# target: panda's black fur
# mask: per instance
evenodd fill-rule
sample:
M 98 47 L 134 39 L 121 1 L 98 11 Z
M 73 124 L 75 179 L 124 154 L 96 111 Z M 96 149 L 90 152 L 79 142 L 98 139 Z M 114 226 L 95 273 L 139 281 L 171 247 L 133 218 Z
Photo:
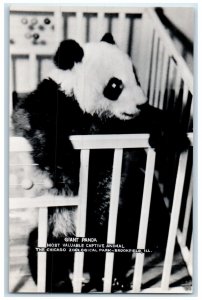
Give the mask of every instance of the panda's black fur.
M 150 144 L 159 149 L 164 150 L 169 147 L 173 134 L 168 142 L 164 136 L 166 130 L 165 117 L 160 110 L 151 107 L 147 103 L 140 105 L 140 113 L 134 118 L 127 120 L 121 120 L 114 116 L 108 116 L 85 112 L 81 109 L 73 93 L 68 96 L 60 89 L 60 85 L 50 78 L 41 81 L 36 90 L 23 99 L 16 101 L 13 117 L 13 122 L 16 134 L 24 137 L 29 140 L 33 148 L 32 155 L 35 162 L 39 167 L 53 181 L 53 187 L 49 190 L 55 194 L 77 195 L 79 184 L 80 150 L 74 150 L 68 136 L 73 135 L 97 134 L 147 133 L 151 133 Z M 136 248 L 144 179 L 145 155 L 144 151 L 125 149 L 124 153 L 122 171 L 122 178 L 117 226 L 116 243 L 121 243 L 130 248 Z M 106 242 L 106 237 L 108 221 L 108 214 L 113 157 L 114 150 L 92 150 L 90 154 L 86 236 L 96 238 L 101 243 Z M 168 233 L 169 217 L 163 202 L 163 198 L 156 181 L 154 180 L 146 246 L 153 251 L 164 251 Z M 47 269 L 46 288 L 47 292 L 72 292 L 72 286 L 69 274 L 73 267 L 73 254 L 47 253 Z M 102 278 L 104 274 L 104 254 L 98 254 L 86 253 L 84 263 L 84 270 L 90 274 L 90 282 L 82 288 L 84 293 L 94 289 L 98 291 L 102 290 Z M 72 69 L 76 63 L 82 62 L 84 54 L 82 48 L 74 41 L 63 41 L 63 51 L 58 50 L 54 59 L 57 66 L 61 69 Z M 117 289 L 130 289 L 130 285 L 126 278 L 126 274 L 132 265 L 131 255 L 125 254 L 115 255 L 113 280 L 119 283 Z M 53 219 L 57 221 L 57 216 L 68 212 L 69 216 L 74 216 L 74 208 L 64 208 L 56 209 L 50 208 L 49 213 L 49 225 L 48 242 L 57 242 L 64 241 L 64 236 L 75 236 L 75 231 L 64 230 L 65 234 L 61 233 L 53 234 L 55 224 Z M 28 255 L 31 273 L 35 281 L 37 281 L 37 264 L 35 248 L 37 244 L 37 228 L 30 233 L 28 244 L 30 249 Z M 113 37 L 108 34 L 101 41 L 114 45 Z M 183 147 L 187 145 L 187 141 L 183 137 L 183 142 L 175 143 Z

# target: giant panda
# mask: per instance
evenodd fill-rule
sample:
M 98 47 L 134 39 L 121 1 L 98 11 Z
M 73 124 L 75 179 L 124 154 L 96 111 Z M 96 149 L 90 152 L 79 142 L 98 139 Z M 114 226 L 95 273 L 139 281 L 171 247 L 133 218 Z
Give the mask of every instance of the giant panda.
M 79 180 L 80 152 L 74 149 L 69 139 L 69 135 L 140 133 L 151 132 L 150 144 L 157 148 L 167 148 L 162 130 L 165 119 L 159 110 L 148 105 L 147 99 L 142 90 L 134 67 L 129 56 L 121 51 L 116 44 L 112 35 L 108 33 L 98 42 L 79 45 L 75 40 L 66 40 L 61 42 L 53 58 L 55 67 L 48 77 L 38 84 L 37 89 L 24 98 L 16 98 L 13 116 L 13 122 L 16 134 L 25 137 L 30 143 L 32 147 L 31 155 L 41 171 L 51 180 L 52 184 L 49 190 L 49 194 L 70 196 L 78 194 Z M 124 149 L 116 239 L 116 243 L 121 243 L 130 248 L 136 249 L 144 179 L 145 157 L 145 151 Z M 110 195 L 113 155 L 114 150 L 92 150 L 90 154 L 87 213 L 86 236 L 96 238 L 99 243 L 106 243 Z M 155 251 L 164 251 L 168 233 L 169 219 L 158 184 L 154 180 L 146 247 Z M 73 254 L 47 253 L 47 269 L 46 292 L 73 292 L 70 274 L 73 268 Z M 64 237 L 75 237 L 75 228 L 76 210 L 74 206 L 69 208 L 49 208 L 49 216 L 48 243 L 64 241 Z M 84 259 L 84 271 L 89 274 L 89 281 L 83 285 L 82 292 L 97 291 L 102 291 L 103 283 L 105 254 L 87 253 Z M 128 271 L 134 263 L 134 257 L 130 254 L 115 254 L 112 287 L 112 291 L 122 290 L 129 290 L 131 283 L 127 276 Z M 30 269 L 35 282 L 37 282 L 37 258 L 35 248 L 37 244 L 37 227 L 29 235 L 28 244 L 29 248 L 28 255 Z

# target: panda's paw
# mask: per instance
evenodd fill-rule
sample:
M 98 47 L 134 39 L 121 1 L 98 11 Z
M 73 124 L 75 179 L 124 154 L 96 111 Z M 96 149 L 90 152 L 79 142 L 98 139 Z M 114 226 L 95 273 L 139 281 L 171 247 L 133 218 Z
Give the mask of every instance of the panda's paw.
M 70 279 L 66 280 L 61 280 L 53 283 L 50 287 L 48 285 L 47 288 L 47 292 L 56 293 L 73 293 L 73 289 L 72 284 Z
M 179 129 L 173 130 L 168 130 L 164 131 L 159 128 L 159 130 L 151 132 L 150 134 L 149 141 L 150 146 L 156 150 L 157 151 L 168 153 L 171 152 L 176 152 L 180 153 L 186 150 L 187 150 L 190 145 L 190 142 L 187 136 L 187 133 Z
M 117 291 L 125 292 L 130 290 L 131 288 L 131 283 L 128 278 L 120 278 L 116 277 L 113 279 L 112 288 L 112 292 L 119 292 Z
M 82 289 L 82 293 L 97 292 L 102 292 L 103 290 L 103 283 L 102 279 L 98 280 L 91 280 L 88 282 L 83 284 Z

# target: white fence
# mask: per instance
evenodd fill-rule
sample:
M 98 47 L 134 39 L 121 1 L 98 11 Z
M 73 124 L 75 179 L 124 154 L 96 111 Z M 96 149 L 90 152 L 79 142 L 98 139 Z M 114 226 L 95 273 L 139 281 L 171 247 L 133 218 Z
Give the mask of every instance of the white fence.
M 189 139 L 193 142 L 192 130 L 193 122 L 193 78 L 181 56 L 177 53 L 172 42 L 156 16 L 153 10 L 149 9 L 119 8 L 75 8 L 37 7 L 33 9 L 13 6 L 11 12 L 11 35 L 12 43 L 10 48 L 11 60 L 11 82 L 10 91 L 15 90 L 20 93 L 27 92 L 35 88 L 38 83 L 52 67 L 51 58 L 59 42 L 64 38 L 73 38 L 80 42 L 98 40 L 106 31 L 111 31 L 119 46 L 130 54 L 134 62 L 143 89 L 148 96 L 150 104 L 163 109 L 176 110 L 179 118 L 189 133 Z M 93 136 L 71 137 L 75 149 L 81 149 L 81 160 L 79 196 L 74 198 L 57 197 L 57 206 L 65 206 L 78 205 L 79 215 L 77 227 L 78 236 L 85 235 L 86 208 L 89 153 L 90 149 L 115 148 L 113 171 L 107 242 L 114 243 L 115 239 L 116 222 L 119 196 L 119 186 L 121 173 L 122 153 L 124 148 L 147 148 L 147 159 L 142 207 L 137 248 L 144 248 L 145 244 L 153 178 L 155 167 L 155 151 L 149 147 L 147 134 L 141 135 Z M 178 226 L 181 210 L 181 204 L 187 167 L 188 151 L 180 155 L 176 178 L 169 232 L 161 284 L 158 292 L 165 292 L 169 291 L 169 286 L 176 236 L 180 245 L 183 257 L 187 265 L 189 273 L 192 277 L 192 241 L 189 246 L 187 241 L 191 219 L 192 205 L 192 176 L 189 183 L 189 190 L 187 195 L 181 230 Z M 47 213 L 48 207 L 55 206 L 54 196 L 50 197 L 22 198 L 10 198 L 10 209 L 18 209 L 26 207 L 39 207 L 39 237 L 38 244 L 41 248 L 46 245 L 47 233 Z M 81 291 L 81 281 L 83 268 L 84 253 L 75 253 L 73 283 L 75 293 Z M 137 292 L 141 290 L 142 275 L 144 260 L 144 254 L 136 257 L 132 292 Z M 46 253 L 38 253 L 38 292 L 45 292 Z M 107 253 L 105 263 L 104 292 L 111 292 L 113 261 L 113 253 Z M 42 37 L 34 38 L 27 24 L 34 20 L 41 24 L 48 18 L 50 27 L 43 36 L 44 29 L 40 33 Z M 10 152 L 31 151 L 25 140 L 16 137 L 11 137 Z M 20 37 L 18 25 L 20 29 L 24 37 Z M 31 35 L 26 37 L 27 30 Z M 12 102 L 10 106 L 12 113 Z

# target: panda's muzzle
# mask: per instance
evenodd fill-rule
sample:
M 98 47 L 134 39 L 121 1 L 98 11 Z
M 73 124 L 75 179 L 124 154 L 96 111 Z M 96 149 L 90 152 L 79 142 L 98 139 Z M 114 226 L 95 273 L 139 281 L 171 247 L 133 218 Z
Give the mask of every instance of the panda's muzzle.
M 136 115 L 136 113 L 130 114 L 126 113 L 122 113 L 122 115 L 127 117 L 132 118 Z
M 141 110 L 137 110 L 136 112 L 132 114 L 128 113 L 125 113 L 125 112 L 120 115 L 124 116 L 122 117 L 127 120 L 132 119 L 139 115 L 140 111 Z

